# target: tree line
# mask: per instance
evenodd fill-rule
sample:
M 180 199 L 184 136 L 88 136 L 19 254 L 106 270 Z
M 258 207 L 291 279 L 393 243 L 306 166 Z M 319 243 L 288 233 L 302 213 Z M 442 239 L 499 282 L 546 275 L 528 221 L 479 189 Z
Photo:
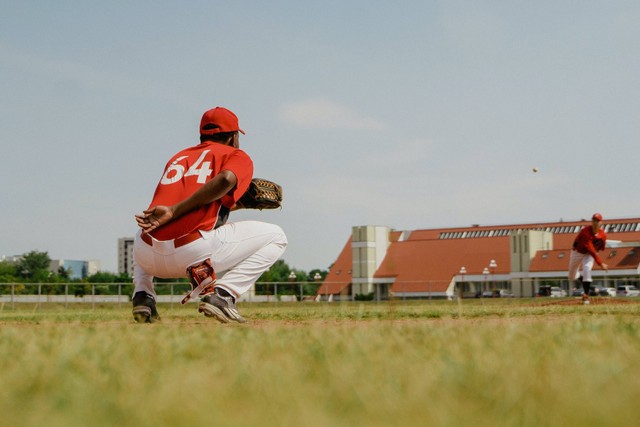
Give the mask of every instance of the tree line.
M 115 273 L 100 271 L 80 279 L 71 277 L 72 271 L 61 266 L 57 271 L 50 271 L 51 260 L 47 252 L 31 251 L 22 255 L 15 261 L 0 261 L 0 286 L 6 287 L 13 283 L 16 293 L 36 293 L 41 291 L 36 287 L 23 284 L 50 284 L 43 289 L 49 294 L 61 294 L 68 292 L 80 296 L 94 292 L 98 294 L 116 294 L 120 288 L 120 293 L 127 294 L 133 292 L 132 278 L 126 273 Z M 267 295 L 275 293 L 276 285 L 278 295 L 315 295 L 318 287 L 327 274 L 327 270 L 315 269 L 308 272 L 292 268 L 283 260 L 278 260 L 271 268 L 261 275 L 255 286 L 256 295 Z M 156 289 L 159 294 L 177 293 L 186 292 L 190 287 L 188 279 L 166 279 L 156 278 Z M 123 284 L 119 288 L 108 284 Z M 1 293 L 7 293 L 4 288 Z

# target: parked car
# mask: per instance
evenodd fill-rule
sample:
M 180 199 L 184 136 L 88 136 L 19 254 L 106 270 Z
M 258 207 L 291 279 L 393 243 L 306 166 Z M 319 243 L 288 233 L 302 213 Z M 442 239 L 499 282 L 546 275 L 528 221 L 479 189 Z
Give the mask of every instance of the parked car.
M 592 296 L 598 296 L 602 295 L 602 288 L 600 287 L 592 287 L 591 289 L 590 287 L 589 295 Z
M 627 285 L 623 286 L 618 286 L 617 289 L 617 296 L 624 296 L 631 297 L 640 296 L 640 291 L 636 286 L 630 285 Z
M 567 292 L 563 289 L 559 287 L 551 287 L 550 293 L 550 297 L 555 298 L 565 297 L 567 296 Z
M 615 297 L 616 295 L 616 289 L 612 287 L 604 287 L 606 288 L 601 288 L 600 292 L 600 296 L 610 296 Z
M 551 290 L 551 286 L 543 285 L 544 286 L 540 286 L 538 293 L 537 291 L 537 296 L 543 297 L 548 296 L 550 296 Z
M 484 298 L 489 298 L 493 297 L 493 291 L 487 290 L 489 291 L 486 291 L 482 292 L 481 297 Z
M 493 297 L 496 298 L 509 298 L 514 297 L 514 295 L 508 291 L 504 289 L 497 289 L 493 291 Z
M 582 296 L 584 292 L 583 289 L 579 288 L 573 288 L 571 295 L 571 296 L 578 297 Z

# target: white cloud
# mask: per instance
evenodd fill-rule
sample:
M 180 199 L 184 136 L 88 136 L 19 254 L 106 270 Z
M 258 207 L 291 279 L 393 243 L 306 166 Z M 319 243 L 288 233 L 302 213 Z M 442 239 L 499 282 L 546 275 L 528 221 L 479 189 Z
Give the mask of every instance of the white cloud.
M 385 124 L 380 121 L 365 116 L 350 108 L 326 99 L 315 98 L 298 102 L 290 103 L 283 106 L 280 111 L 280 117 L 285 123 L 305 127 L 337 129 L 364 130 L 380 130 L 385 128 Z

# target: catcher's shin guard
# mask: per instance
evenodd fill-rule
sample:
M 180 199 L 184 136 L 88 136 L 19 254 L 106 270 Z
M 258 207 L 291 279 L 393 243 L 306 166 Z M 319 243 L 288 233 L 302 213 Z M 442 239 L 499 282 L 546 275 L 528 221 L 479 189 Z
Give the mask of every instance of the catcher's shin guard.
M 213 288 L 213 284 L 215 283 L 215 273 L 209 258 L 199 263 L 191 266 L 187 268 L 187 272 L 190 278 L 192 288 L 191 292 L 184 297 L 181 304 L 184 304 L 194 297 L 206 292 L 209 287 Z

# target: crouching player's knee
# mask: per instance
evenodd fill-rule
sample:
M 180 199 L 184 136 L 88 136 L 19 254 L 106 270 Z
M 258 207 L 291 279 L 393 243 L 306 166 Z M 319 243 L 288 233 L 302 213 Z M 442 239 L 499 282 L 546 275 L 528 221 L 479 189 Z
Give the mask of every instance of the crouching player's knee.
M 283 248 L 283 250 L 285 249 L 288 244 L 288 241 L 286 236 L 284 232 L 281 227 L 277 226 L 276 226 L 278 230 L 278 235 L 276 241 L 277 244 Z

